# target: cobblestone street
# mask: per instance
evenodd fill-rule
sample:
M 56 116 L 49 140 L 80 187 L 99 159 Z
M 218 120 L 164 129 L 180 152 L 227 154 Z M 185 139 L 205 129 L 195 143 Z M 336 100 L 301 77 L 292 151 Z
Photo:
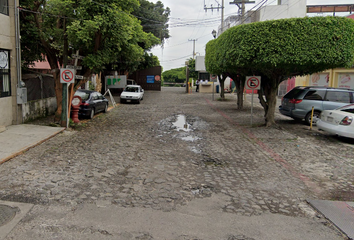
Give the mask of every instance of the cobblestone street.
M 94 227 L 65 225 L 65 216 L 93 205 L 100 207 L 118 207 L 133 211 L 137 209 L 167 213 L 181 212 L 187 214 L 185 209 L 212 204 L 211 208 L 217 208 L 219 214 L 225 214 L 235 219 L 254 219 L 271 219 L 275 216 L 301 222 L 313 230 L 313 239 L 345 239 L 342 235 L 309 207 L 305 200 L 314 199 L 354 201 L 353 164 L 353 141 L 330 136 L 315 129 L 311 131 L 307 125 L 276 114 L 277 127 L 264 128 L 263 110 L 255 99 L 253 127 L 250 126 L 250 101 L 245 101 L 244 110 L 237 110 L 234 94 L 226 94 L 228 101 L 215 101 L 219 97 L 216 93 L 214 102 L 211 94 L 185 94 L 184 88 L 163 88 L 161 92 L 147 91 L 141 104 L 121 104 L 106 114 L 100 114 L 79 131 L 68 130 L 0 166 L 0 200 L 31 203 L 36 205 L 26 218 L 8 235 L 6 239 L 249 239 L 305 239 L 299 224 L 286 236 L 261 232 L 262 228 L 237 227 L 216 237 L 179 232 L 174 235 L 161 235 L 145 230 L 113 230 L 106 226 Z

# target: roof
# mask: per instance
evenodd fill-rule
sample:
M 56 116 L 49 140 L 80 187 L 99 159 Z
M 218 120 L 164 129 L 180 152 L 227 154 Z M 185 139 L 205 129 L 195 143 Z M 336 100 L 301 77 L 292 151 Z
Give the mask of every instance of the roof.
M 44 62 L 38 61 L 37 61 L 32 64 L 34 65 L 30 65 L 29 68 L 36 69 L 51 69 L 51 68 L 48 61 L 42 61 Z

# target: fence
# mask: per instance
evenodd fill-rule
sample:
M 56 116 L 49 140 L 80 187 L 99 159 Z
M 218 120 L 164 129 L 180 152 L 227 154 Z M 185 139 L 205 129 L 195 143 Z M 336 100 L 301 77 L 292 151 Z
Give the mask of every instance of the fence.
M 29 121 L 40 117 L 44 117 L 52 114 L 56 111 L 57 105 L 55 95 L 55 87 L 54 80 L 53 76 L 45 74 L 41 74 L 26 74 L 22 76 L 22 81 L 24 82 L 27 89 L 27 103 L 22 105 L 22 110 L 23 122 Z

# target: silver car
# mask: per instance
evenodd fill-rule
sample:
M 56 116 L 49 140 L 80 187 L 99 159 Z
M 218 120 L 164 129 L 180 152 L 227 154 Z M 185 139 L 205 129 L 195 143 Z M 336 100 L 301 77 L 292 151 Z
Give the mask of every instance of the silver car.
M 291 118 L 300 120 L 305 119 L 306 124 L 310 124 L 311 118 L 312 107 L 314 107 L 313 123 L 315 123 L 323 110 L 330 110 L 347 105 L 354 102 L 354 90 L 352 89 L 335 88 L 325 87 L 296 87 L 291 90 L 282 98 L 282 102 L 279 108 L 280 113 Z

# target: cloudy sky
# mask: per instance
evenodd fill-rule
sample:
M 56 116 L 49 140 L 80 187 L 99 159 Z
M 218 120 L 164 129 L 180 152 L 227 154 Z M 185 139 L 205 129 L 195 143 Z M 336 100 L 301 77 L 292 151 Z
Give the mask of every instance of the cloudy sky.
M 158 56 L 164 71 L 174 68 L 178 68 L 184 66 L 185 61 L 193 56 L 193 44 L 195 39 L 195 49 L 196 55 L 205 55 L 205 46 L 207 42 L 213 39 L 212 33 L 213 29 L 217 30 L 221 22 L 221 10 L 219 11 L 204 10 L 204 2 L 207 8 L 210 8 L 212 4 L 215 7 L 222 3 L 222 0 L 160 0 L 165 6 L 171 9 L 169 28 L 171 37 L 166 42 L 163 48 L 160 46 L 151 50 L 154 55 Z M 353 3 L 352 0 L 307 0 L 307 5 L 326 4 L 349 4 Z M 225 4 L 224 13 L 224 19 L 231 15 L 235 15 L 238 10 L 237 6 L 228 4 L 233 0 L 224 0 Z M 246 4 L 246 11 L 254 7 L 262 0 L 255 0 L 256 4 Z M 268 0 L 267 4 L 276 4 L 277 0 Z M 153 2 L 158 2 L 154 0 L 149 0 Z

